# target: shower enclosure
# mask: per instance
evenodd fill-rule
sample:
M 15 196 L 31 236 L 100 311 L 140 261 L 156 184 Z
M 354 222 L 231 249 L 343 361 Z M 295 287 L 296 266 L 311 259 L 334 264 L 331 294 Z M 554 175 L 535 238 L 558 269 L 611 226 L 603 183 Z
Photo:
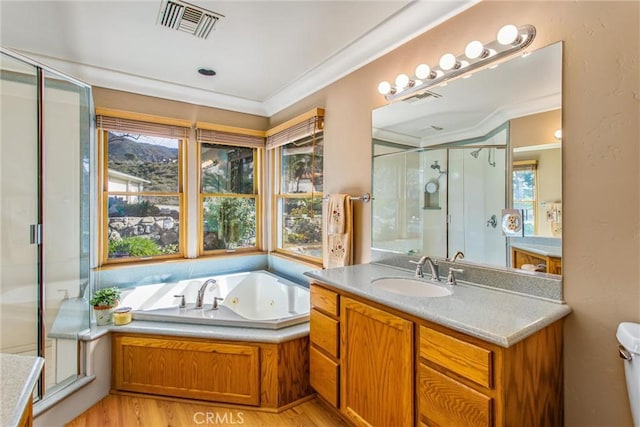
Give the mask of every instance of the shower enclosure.
M 90 219 L 92 179 L 92 143 L 94 136 L 92 94 L 89 86 L 2 48 L 0 69 L 0 352 L 41 356 L 45 358 L 45 366 L 34 397 L 38 400 L 53 393 L 78 377 L 80 369 L 78 335 L 89 328 L 89 306 L 84 294 L 90 275 Z
M 503 126 L 485 137 L 432 147 L 416 148 L 374 140 L 373 177 L 373 190 L 372 247 L 379 250 L 408 254 L 424 254 L 448 258 L 460 249 L 468 259 L 482 263 L 507 265 L 506 238 L 502 235 L 499 221 L 501 210 L 507 206 L 507 141 L 508 129 Z

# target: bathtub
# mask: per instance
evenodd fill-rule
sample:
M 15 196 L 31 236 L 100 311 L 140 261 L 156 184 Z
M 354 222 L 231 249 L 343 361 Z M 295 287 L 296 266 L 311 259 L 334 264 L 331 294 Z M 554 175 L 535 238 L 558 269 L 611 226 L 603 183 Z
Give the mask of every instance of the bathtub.
M 151 284 L 123 290 L 120 306 L 132 307 L 132 319 L 143 320 L 273 329 L 277 329 L 305 322 L 309 320 L 310 299 L 308 289 L 266 271 L 254 272 L 205 277 L 174 282 Z M 217 283 L 208 285 L 204 293 L 203 308 L 196 310 L 195 305 L 198 291 L 207 279 L 215 279 Z M 222 298 L 217 309 L 213 309 L 214 297 Z M 185 295 L 186 308 L 180 308 L 181 297 L 175 295 Z

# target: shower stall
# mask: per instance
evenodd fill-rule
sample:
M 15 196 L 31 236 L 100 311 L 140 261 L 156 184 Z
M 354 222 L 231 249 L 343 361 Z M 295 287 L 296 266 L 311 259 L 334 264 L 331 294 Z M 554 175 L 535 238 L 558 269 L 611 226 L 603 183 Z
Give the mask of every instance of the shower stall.
M 84 299 L 90 272 L 91 198 L 94 184 L 92 180 L 94 135 L 92 94 L 89 86 L 2 48 L 0 69 L 0 352 L 43 356 L 46 363 L 34 397 L 38 401 L 77 379 L 80 372 L 79 334 L 89 328 L 89 303 Z
M 442 257 L 449 257 L 459 250 L 464 252 L 466 259 L 476 262 L 496 265 L 507 265 L 507 245 L 498 222 L 503 208 L 507 207 L 507 149 L 508 129 L 504 126 L 484 137 L 431 147 L 415 148 L 374 140 L 373 177 L 373 189 L 372 248 L 381 250 L 407 254 L 424 254 Z

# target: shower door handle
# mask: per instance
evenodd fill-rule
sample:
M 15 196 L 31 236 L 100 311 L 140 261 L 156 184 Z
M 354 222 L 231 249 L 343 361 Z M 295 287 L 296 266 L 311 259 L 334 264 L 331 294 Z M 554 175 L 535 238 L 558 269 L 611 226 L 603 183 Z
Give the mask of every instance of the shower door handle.
M 30 227 L 30 244 L 34 244 L 39 245 L 42 243 L 42 224 L 31 224 Z

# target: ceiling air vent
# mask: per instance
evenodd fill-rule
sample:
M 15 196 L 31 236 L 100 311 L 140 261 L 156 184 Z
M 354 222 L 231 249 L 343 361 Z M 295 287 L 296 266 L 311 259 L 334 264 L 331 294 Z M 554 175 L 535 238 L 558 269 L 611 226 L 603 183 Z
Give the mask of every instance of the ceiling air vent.
M 423 92 L 405 99 L 403 101 L 410 103 L 416 102 L 427 98 L 440 98 L 443 96 L 439 94 L 428 90 Z
M 163 0 L 158 19 L 158 23 L 163 26 L 185 32 L 193 35 L 199 38 L 206 39 L 210 34 L 217 22 L 223 15 L 203 9 L 185 2 L 174 0 Z

